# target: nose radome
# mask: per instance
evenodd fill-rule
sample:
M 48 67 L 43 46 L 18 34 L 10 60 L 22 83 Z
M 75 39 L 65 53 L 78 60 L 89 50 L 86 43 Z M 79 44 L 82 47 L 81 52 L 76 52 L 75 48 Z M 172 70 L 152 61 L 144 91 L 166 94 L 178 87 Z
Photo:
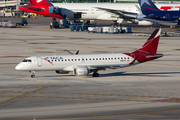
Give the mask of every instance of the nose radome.
M 19 64 L 14 68 L 17 70 L 21 70 L 22 68 L 20 64 Z

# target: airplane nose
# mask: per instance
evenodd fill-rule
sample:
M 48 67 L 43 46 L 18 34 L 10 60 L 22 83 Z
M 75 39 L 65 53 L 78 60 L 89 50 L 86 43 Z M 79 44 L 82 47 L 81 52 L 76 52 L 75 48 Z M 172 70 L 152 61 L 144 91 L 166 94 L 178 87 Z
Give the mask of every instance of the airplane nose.
M 20 64 L 19 64 L 14 68 L 17 70 L 21 70 L 22 68 Z

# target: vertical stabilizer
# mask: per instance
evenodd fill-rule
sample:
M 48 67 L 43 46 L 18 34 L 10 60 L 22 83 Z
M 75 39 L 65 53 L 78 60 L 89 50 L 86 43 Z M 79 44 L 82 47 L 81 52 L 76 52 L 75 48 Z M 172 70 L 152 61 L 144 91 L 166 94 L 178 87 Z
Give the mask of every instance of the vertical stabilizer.
M 161 31 L 161 29 L 156 29 L 151 35 L 146 42 L 143 46 L 141 46 L 143 47 L 138 50 L 132 53 L 143 53 L 152 54 L 156 54 L 157 50 L 160 37 Z
M 146 15 L 147 14 L 153 13 L 155 11 L 160 11 L 151 0 L 138 0 L 140 7 L 142 11 L 142 13 Z

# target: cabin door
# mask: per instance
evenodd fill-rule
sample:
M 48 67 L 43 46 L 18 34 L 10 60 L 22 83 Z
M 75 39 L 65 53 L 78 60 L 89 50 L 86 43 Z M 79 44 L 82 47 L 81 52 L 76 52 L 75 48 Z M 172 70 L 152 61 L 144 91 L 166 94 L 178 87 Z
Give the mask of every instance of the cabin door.
M 37 57 L 37 63 L 38 67 L 41 67 L 42 65 L 42 61 L 41 57 Z

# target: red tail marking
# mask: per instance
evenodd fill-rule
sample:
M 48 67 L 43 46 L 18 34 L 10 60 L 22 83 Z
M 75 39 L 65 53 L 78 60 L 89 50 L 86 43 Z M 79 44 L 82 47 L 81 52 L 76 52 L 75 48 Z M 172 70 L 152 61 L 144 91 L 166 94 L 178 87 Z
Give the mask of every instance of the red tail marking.
M 156 29 L 151 35 L 148 39 L 146 43 L 142 46 L 143 47 L 138 50 L 133 52 L 134 53 L 136 53 L 139 52 L 137 53 L 141 52 L 151 54 L 156 54 L 158 46 L 160 35 L 157 36 L 157 35 L 159 31 L 159 29 Z

